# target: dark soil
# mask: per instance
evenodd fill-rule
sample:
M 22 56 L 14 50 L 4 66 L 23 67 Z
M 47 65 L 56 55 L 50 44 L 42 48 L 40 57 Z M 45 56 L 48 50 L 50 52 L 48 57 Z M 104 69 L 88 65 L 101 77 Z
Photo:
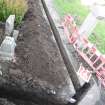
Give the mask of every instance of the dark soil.
M 4 34 L 5 24 L 1 22 L 0 23 L 0 44 L 1 44 L 5 36 Z
M 41 8 L 39 4 L 39 0 L 28 0 L 29 8 L 27 13 L 26 14 L 22 24 L 19 28 L 20 32 L 17 42 L 17 46 L 15 51 L 16 55 L 16 57 L 15 62 L 6 62 L 0 61 L 1 67 L 2 67 L 1 72 L 2 70 L 3 74 L 0 78 L 1 83 L 0 84 L 0 97 L 9 97 L 10 93 L 12 97 L 26 100 L 27 99 L 32 99 L 29 101 L 33 101 L 37 97 L 34 97 L 36 93 L 38 97 L 45 98 L 49 101 L 49 100 L 55 103 L 56 103 L 56 96 L 58 101 L 59 99 L 59 95 L 58 97 L 56 93 L 65 85 L 67 85 L 66 78 L 68 74 L 65 66 L 61 56 L 57 45 L 52 39 L 52 33 L 50 28 L 43 16 L 42 13 Z M 16 103 L 11 103 L 11 99 L 10 102 L 7 102 L 6 99 L 1 99 L 1 104 L 4 105 L 13 105 L 17 103 L 17 105 L 20 105 L 17 100 Z M 30 97 L 27 97 L 29 93 Z M 51 98 L 49 97 L 47 96 L 51 96 Z M 20 95 L 21 97 L 18 96 Z

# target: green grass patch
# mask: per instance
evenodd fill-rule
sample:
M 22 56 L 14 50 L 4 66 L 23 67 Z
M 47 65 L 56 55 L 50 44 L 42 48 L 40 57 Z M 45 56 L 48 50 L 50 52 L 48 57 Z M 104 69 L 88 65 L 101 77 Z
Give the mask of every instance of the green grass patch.
M 96 45 L 99 51 L 103 54 L 105 54 L 105 22 L 104 21 L 100 21 L 95 29 L 92 36 L 91 34 L 89 38 L 89 39 L 92 43 Z
M 81 4 L 80 0 L 54 0 L 54 4 L 56 9 L 62 18 L 66 15 L 71 14 L 73 17 L 74 15 L 74 19 L 75 19 L 77 25 L 81 25 L 88 14 L 89 13 L 89 9 L 86 7 L 82 5 Z M 95 29 L 93 33 L 94 33 L 94 35 L 90 35 L 89 40 L 96 45 L 100 52 L 104 54 L 105 54 L 105 28 L 104 30 L 105 26 L 105 22 L 104 21 L 100 21 Z
M 8 15 L 15 14 L 16 16 L 15 26 L 19 25 L 21 23 L 22 19 L 23 18 L 25 13 L 26 13 L 27 9 L 27 4 L 26 0 L 0 0 L 0 21 L 5 22 L 8 17 L 10 16 Z
M 79 23 L 81 24 L 83 20 L 84 20 L 87 15 L 89 11 L 88 8 L 87 8 L 84 6 L 80 4 L 80 0 L 54 0 L 54 2 L 55 6 L 61 17 L 63 17 L 68 14 L 70 14 L 74 16 L 75 18 L 75 16 L 78 17 L 80 22 Z

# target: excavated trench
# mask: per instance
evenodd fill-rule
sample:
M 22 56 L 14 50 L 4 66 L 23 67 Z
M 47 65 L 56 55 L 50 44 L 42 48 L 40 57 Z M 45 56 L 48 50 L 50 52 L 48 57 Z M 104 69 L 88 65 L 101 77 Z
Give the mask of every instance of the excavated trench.
M 28 0 L 29 9 L 25 16 L 23 20 L 23 22 L 19 28 L 18 26 L 18 28 L 20 32 L 17 42 L 17 46 L 15 50 L 15 52 L 16 62 L 0 61 L 1 71 L 2 71 L 2 75 L 0 75 L 0 103 L 3 105 L 22 105 L 20 104 L 25 105 L 29 104 L 36 105 L 36 104 L 43 105 L 41 104 L 50 105 L 58 105 L 67 104 L 69 100 L 66 100 L 74 95 L 70 89 L 70 85 L 73 83 L 69 83 L 70 78 L 68 72 L 67 73 L 67 68 L 59 50 L 57 43 L 55 43 L 52 39 L 52 31 L 50 27 L 47 23 L 44 17 L 40 7 L 39 0 Z M 3 36 L 4 29 L 4 25 L 1 25 L 2 29 L 0 29 L 0 42 L 1 44 L 5 36 Z
M 23 20 L 23 22 L 17 29 L 20 31 L 19 36 L 17 40 L 17 45 L 15 51 L 16 62 L 2 61 L 0 61 L 0 70 L 2 71 L 2 75 L 0 75 L 0 105 L 66 105 L 64 104 L 73 105 L 77 105 L 69 103 L 69 99 L 73 96 L 74 99 L 81 100 L 81 99 L 80 95 L 84 92 L 85 93 L 90 86 L 90 84 L 86 84 L 79 90 L 80 86 L 78 78 L 75 74 L 74 70 L 67 56 L 65 51 L 63 50 L 64 48 L 58 34 L 56 27 L 53 27 L 54 25 L 53 21 L 52 21 L 49 13 L 48 12 L 46 14 L 49 18 L 49 25 L 46 21 L 41 10 L 40 4 L 39 0 L 28 0 L 28 4 L 29 8 Z M 4 24 L 0 24 L 0 45 L 5 37 L 4 32 L 5 26 Z M 57 43 L 51 38 L 55 36 Z M 44 8 L 46 12 L 47 11 L 46 8 Z M 75 93 L 75 89 L 77 93 L 76 95 Z M 44 3 L 43 1 L 42 4 Z
M 29 8 L 23 20 L 23 22 L 17 29 L 20 31 L 18 39 L 16 43 L 17 43 L 17 48 L 16 46 L 15 52 L 16 62 L 0 61 L 0 70 L 2 71 L 2 75 L 0 75 L 0 105 L 66 105 L 76 105 L 77 103 L 73 104 L 69 103 L 69 99 L 73 96 L 73 98 L 77 99 L 78 101 L 81 100 L 82 94 L 86 93 L 90 87 L 90 84 L 85 84 L 79 91 L 80 87 L 80 86 L 78 78 L 75 74 L 74 70 L 71 64 L 65 51 L 63 50 L 64 48 L 58 34 L 56 27 L 54 27 L 54 24 L 48 12 L 46 14 L 49 18 L 49 25 L 46 21 L 41 10 L 40 4 L 39 0 L 28 0 L 28 4 Z M 0 45 L 5 37 L 4 32 L 5 25 L 4 24 L 0 24 Z M 51 38 L 55 36 L 57 43 Z M 76 90 L 77 94 L 75 94 L 75 90 Z M 47 12 L 46 8 L 44 8 Z M 41 3 L 44 4 L 44 2 Z

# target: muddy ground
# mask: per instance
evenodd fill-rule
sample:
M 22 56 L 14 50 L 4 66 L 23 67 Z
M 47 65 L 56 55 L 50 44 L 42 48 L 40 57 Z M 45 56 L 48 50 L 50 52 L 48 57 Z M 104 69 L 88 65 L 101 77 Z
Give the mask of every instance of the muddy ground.
M 26 14 L 22 24 L 19 28 L 20 32 L 17 42 L 17 46 L 15 50 L 16 61 L 14 62 L 8 62 L 0 61 L 1 66 L 1 70 L 3 74 L 0 78 L 1 83 L 0 84 L 0 97 L 3 97 L 0 102 L 0 105 L 28 105 L 25 103 L 31 104 L 27 102 L 21 102 L 13 99 L 13 97 L 19 99 L 29 100 L 32 101 L 36 99 L 37 101 L 35 94 L 37 94 L 37 96 L 42 98 L 43 97 L 47 98 L 47 103 L 49 100 L 53 102 L 56 101 L 55 96 L 56 96 L 58 101 L 60 96 L 57 95 L 64 87 L 68 85 L 67 79 L 68 75 L 67 71 L 62 58 L 59 51 L 57 44 L 53 41 L 52 37 L 52 33 L 50 28 L 42 14 L 41 8 L 39 4 L 39 0 L 28 0 L 28 2 L 29 8 L 27 13 Z M 28 93 L 30 97 L 27 96 Z M 20 95 L 22 97 L 17 97 Z M 47 96 L 51 96 L 51 98 L 49 97 Z M 7 99 L 3 98 L 7 97 Z

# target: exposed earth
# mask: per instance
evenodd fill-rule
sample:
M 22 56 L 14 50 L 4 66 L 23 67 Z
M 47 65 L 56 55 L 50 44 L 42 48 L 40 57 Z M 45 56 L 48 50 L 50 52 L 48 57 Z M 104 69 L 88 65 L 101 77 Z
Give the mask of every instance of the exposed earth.
M 60 100 L 64 101 L 66 99 L 62 100 L 62 97 L 66 97 L 61 95 L 62 93 L 63 88 L 69 89 L 70 82 L 69 84 L 68 80 L 70 79 L 62 58 L 57 45 L 52 38 L 52 34 L 51 30 L 44 17 L 40 7 L 39 0 L 28 0 L 29 9 L 25 16 L 23 20 L 23 22 L 19 28 L 18 26 L 18 28 L 20 32 L 17 42 L 17 46 L 15 50 L 15 55 L 16 57 L 14 62 L 8 62 L 0 61 L 2 74 L 0 77 L 0 97 L 3 97 L 0 102 L 3 105 L 27 105 L 26 102 L 23 102 L 12 99 L 14 98 L 21 99 L 21 98 L 28 101 L 32 101 L 37 100 L 34 94 L 34 93 L 37 94 L 37 97 L 45 98 L 46 99 L 47 97 L 47 102 L 49 102 L 49 99 L 52 103 L 57 101 L 55 100 Z M 27 95 L 29 95 L 28 97 L 27 99 Z M 49 97 L 47 96 L 51 96 L 51 98 Z M 23 93 L 26 92 L 26 94 Z M 65 93 L 68 94 L 70 93 Z M 18 96 L 20 95 L 21 97 Z
M 17 29 L 20 31 L 19 36 L 17 40 L 17 46 L 15 50 L 15 61 L 11 62 L 8 62 L 0 61 L 0 69 L 2 72 L 2 76 L 0 73 L 0 105 L 38 105 L 36 104 L 45 105 L 59 105 L 59 104 L 68 102 L 68 98 L 70 98 L 75 93 L 68 73 L 65 65 L 63 60 L 56 42 L 52 33 L 49 25 L 45 18 L 43 13 L 41 9 L 40 0 L 27 0 L 28 2 L 29 8 L 24 18 L 22 23 Z M 90 68 L 81 58 L 74 50 L 72 54 L 78 64 L 77 66 L 82 62 L 85 67 L 90 69 Z M 0 44 L 4 38 L 4 36 L 0 36 Z M 102 95 L 102 99 L 104 102 L 103 93 Z M 97 105 L 101 105 L 99 101 L 99 104 L 97 101 Z M 40 103 L 37 99 L 41 99 Z M 2 30 L 0 30 L 0 35 L 2 32 Z M 101 92 L 103 92 L 103 88 Z M 44 98 L 45 100 L 42 99 Z

